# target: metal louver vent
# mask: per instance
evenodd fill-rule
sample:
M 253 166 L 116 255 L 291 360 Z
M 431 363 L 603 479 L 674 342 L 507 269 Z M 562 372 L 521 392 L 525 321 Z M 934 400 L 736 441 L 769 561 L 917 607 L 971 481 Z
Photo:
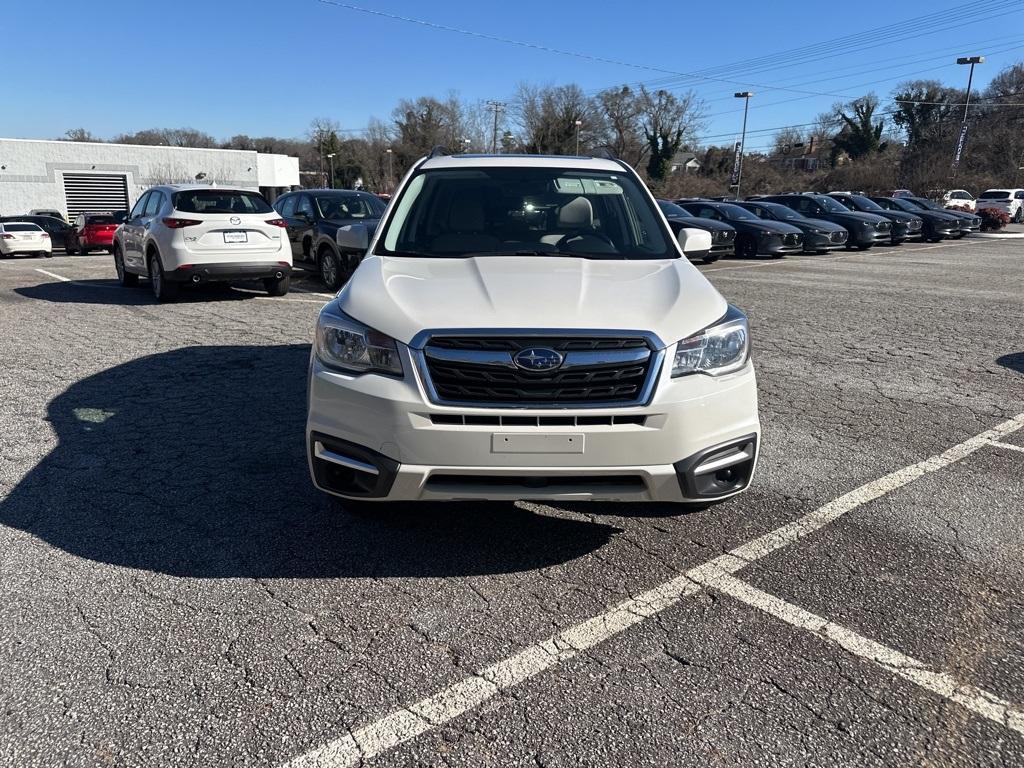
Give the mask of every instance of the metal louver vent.
M 81 174 L 63 173 L 66 208 L 69 221 L 73 221 L 78 214 L 85 212 L 110 212 L 128 209 L 127 181 L 125 175 L 103 174 Z

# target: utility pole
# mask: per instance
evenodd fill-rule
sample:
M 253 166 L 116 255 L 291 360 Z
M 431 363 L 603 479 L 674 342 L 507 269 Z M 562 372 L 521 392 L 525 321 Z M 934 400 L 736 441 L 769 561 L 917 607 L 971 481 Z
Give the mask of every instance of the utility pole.
M 964 111 L 961 129 L 955 150 L 952 165 L 952 179 L 956 178 L 957 173 L 966 139 L 968 114 L 974 67 L 977 64 L 984 63 L 985 59 L 983 56 L 975 56 L 971 57 L 962 57 L 958 58 L 956 63 L 959 65 L 970 65 L 968 84 L 964 107 Z
M 390 147 L 385 150 L 388 161 L 388 183 L 389 193 L 394 191 L 393 162 L 393 151 Z
M 330 161 L 330 185 L 333 190 L 335 187 L 335 167 L 334 158 L 336 155 L 336 153 L 328 153 L 327 157 Z
M 580 132 L 582 124 L 581 120 L 577 119 L 575 122 L 576 133 L 575 137 L 576 141 L 576 150 L 575 152 L 576 156 L 579 156 L 580 142 Z
M 749 100 L 754 94 L 751 92 L 736 92 L 733 97 L 745 99 L 744 114 L 742 132 L 737 160 L 736 187 L 736 198 L 740 199 L 740 193 L 743 165 L 743 155 L 745 151 L 745 137 L 749 105 Z
M 497 142 L 498 122 L 499 114 L 505 111 L 506 105 L 504 102 L 489 100 L 486 103 L 487 108 L 493 112 L 493 122 L 492 139 L 491 152 L 497 154 Z

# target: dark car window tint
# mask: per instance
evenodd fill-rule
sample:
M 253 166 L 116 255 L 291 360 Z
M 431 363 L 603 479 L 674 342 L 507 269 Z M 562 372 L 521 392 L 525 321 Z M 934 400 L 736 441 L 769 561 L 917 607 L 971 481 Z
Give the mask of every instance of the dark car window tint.
M 315 205 L 319 209 L 321 217 L 328 219 L 352 219 L 375 218 L 380 214 L 370 205 L 370 199 L 359 195 L 338 195 L 327 194 L 314 196 Z
M 298 196 L 289 196 L 277 202 L 277 211 L 283 216 L 287 218 L 294 217 L 296 206 Z
M 41 231 L 41 229 L 38 225 L 30 223 L 6 223 L 2 225 L 2 229 L 7 232 L 26 232 Z
M 147 203 L 143 216 L 148 217 L 156 216 L 162 205 L 163 199 L 162 193 L 154 191 L 150 194 L 150 198 Z
M 140 217 L 152 193 L 147 192 L 138 200 L 132 209 L 129 218 L 134 219 Z
M 305 214 L 312 218 L 314 214 L 312 204 L 308 195 L 301 195 L 298 203 L 296 212 L 299 214 Z
M 657 203 L 666 217 L 685 218 L 693 218 L 694 216 L 690 212 L 678 205 L 665 201 L 660 201 Z
M 262 195 L 255 192 L 232 190 L 203 189 L 205 190 L 187 190 L 174 193 L 173 200 L 175 209 L 181 212 L 217 214 L 237 213 L 246 214 L 262 214 L 274 211 Z
M 86 217 L 85 218 L 85 223 L 88 224 L 98 225 L 109 224 L 116 224 L 117 222 L 113 215 L 91 215 Z

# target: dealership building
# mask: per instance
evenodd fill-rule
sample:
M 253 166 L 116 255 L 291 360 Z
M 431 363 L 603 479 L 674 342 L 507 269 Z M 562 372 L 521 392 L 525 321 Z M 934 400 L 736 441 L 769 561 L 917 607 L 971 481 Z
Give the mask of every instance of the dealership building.
M 37 209 L 54 209 L 62 212 L 69 221 L 82 212 L 128 210 L 145 190 L 154 185 L 173 183 L 198 183 L 258 190 L 271 200 L 299 184 L 299 158 L 241 150 L 192 148 L 83 142 L 0 139 L 0 215 L 19 215 Z

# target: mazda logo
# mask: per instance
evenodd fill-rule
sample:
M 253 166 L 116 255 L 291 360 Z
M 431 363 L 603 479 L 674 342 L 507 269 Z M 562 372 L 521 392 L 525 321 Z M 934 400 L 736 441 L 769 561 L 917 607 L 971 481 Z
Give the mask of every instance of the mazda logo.
M 241 221 L 240 217 L 235 216 L 231 216 L 229 220 L 230 224 L 238 226 L 241 222 Z
M 552 371 L 562 365 L 564 359 L 563 355 L 556 351 L 548 348 L 528 348 L 520 351 L 514 356 L 513 360 L 516 366 L 527 371 Z

